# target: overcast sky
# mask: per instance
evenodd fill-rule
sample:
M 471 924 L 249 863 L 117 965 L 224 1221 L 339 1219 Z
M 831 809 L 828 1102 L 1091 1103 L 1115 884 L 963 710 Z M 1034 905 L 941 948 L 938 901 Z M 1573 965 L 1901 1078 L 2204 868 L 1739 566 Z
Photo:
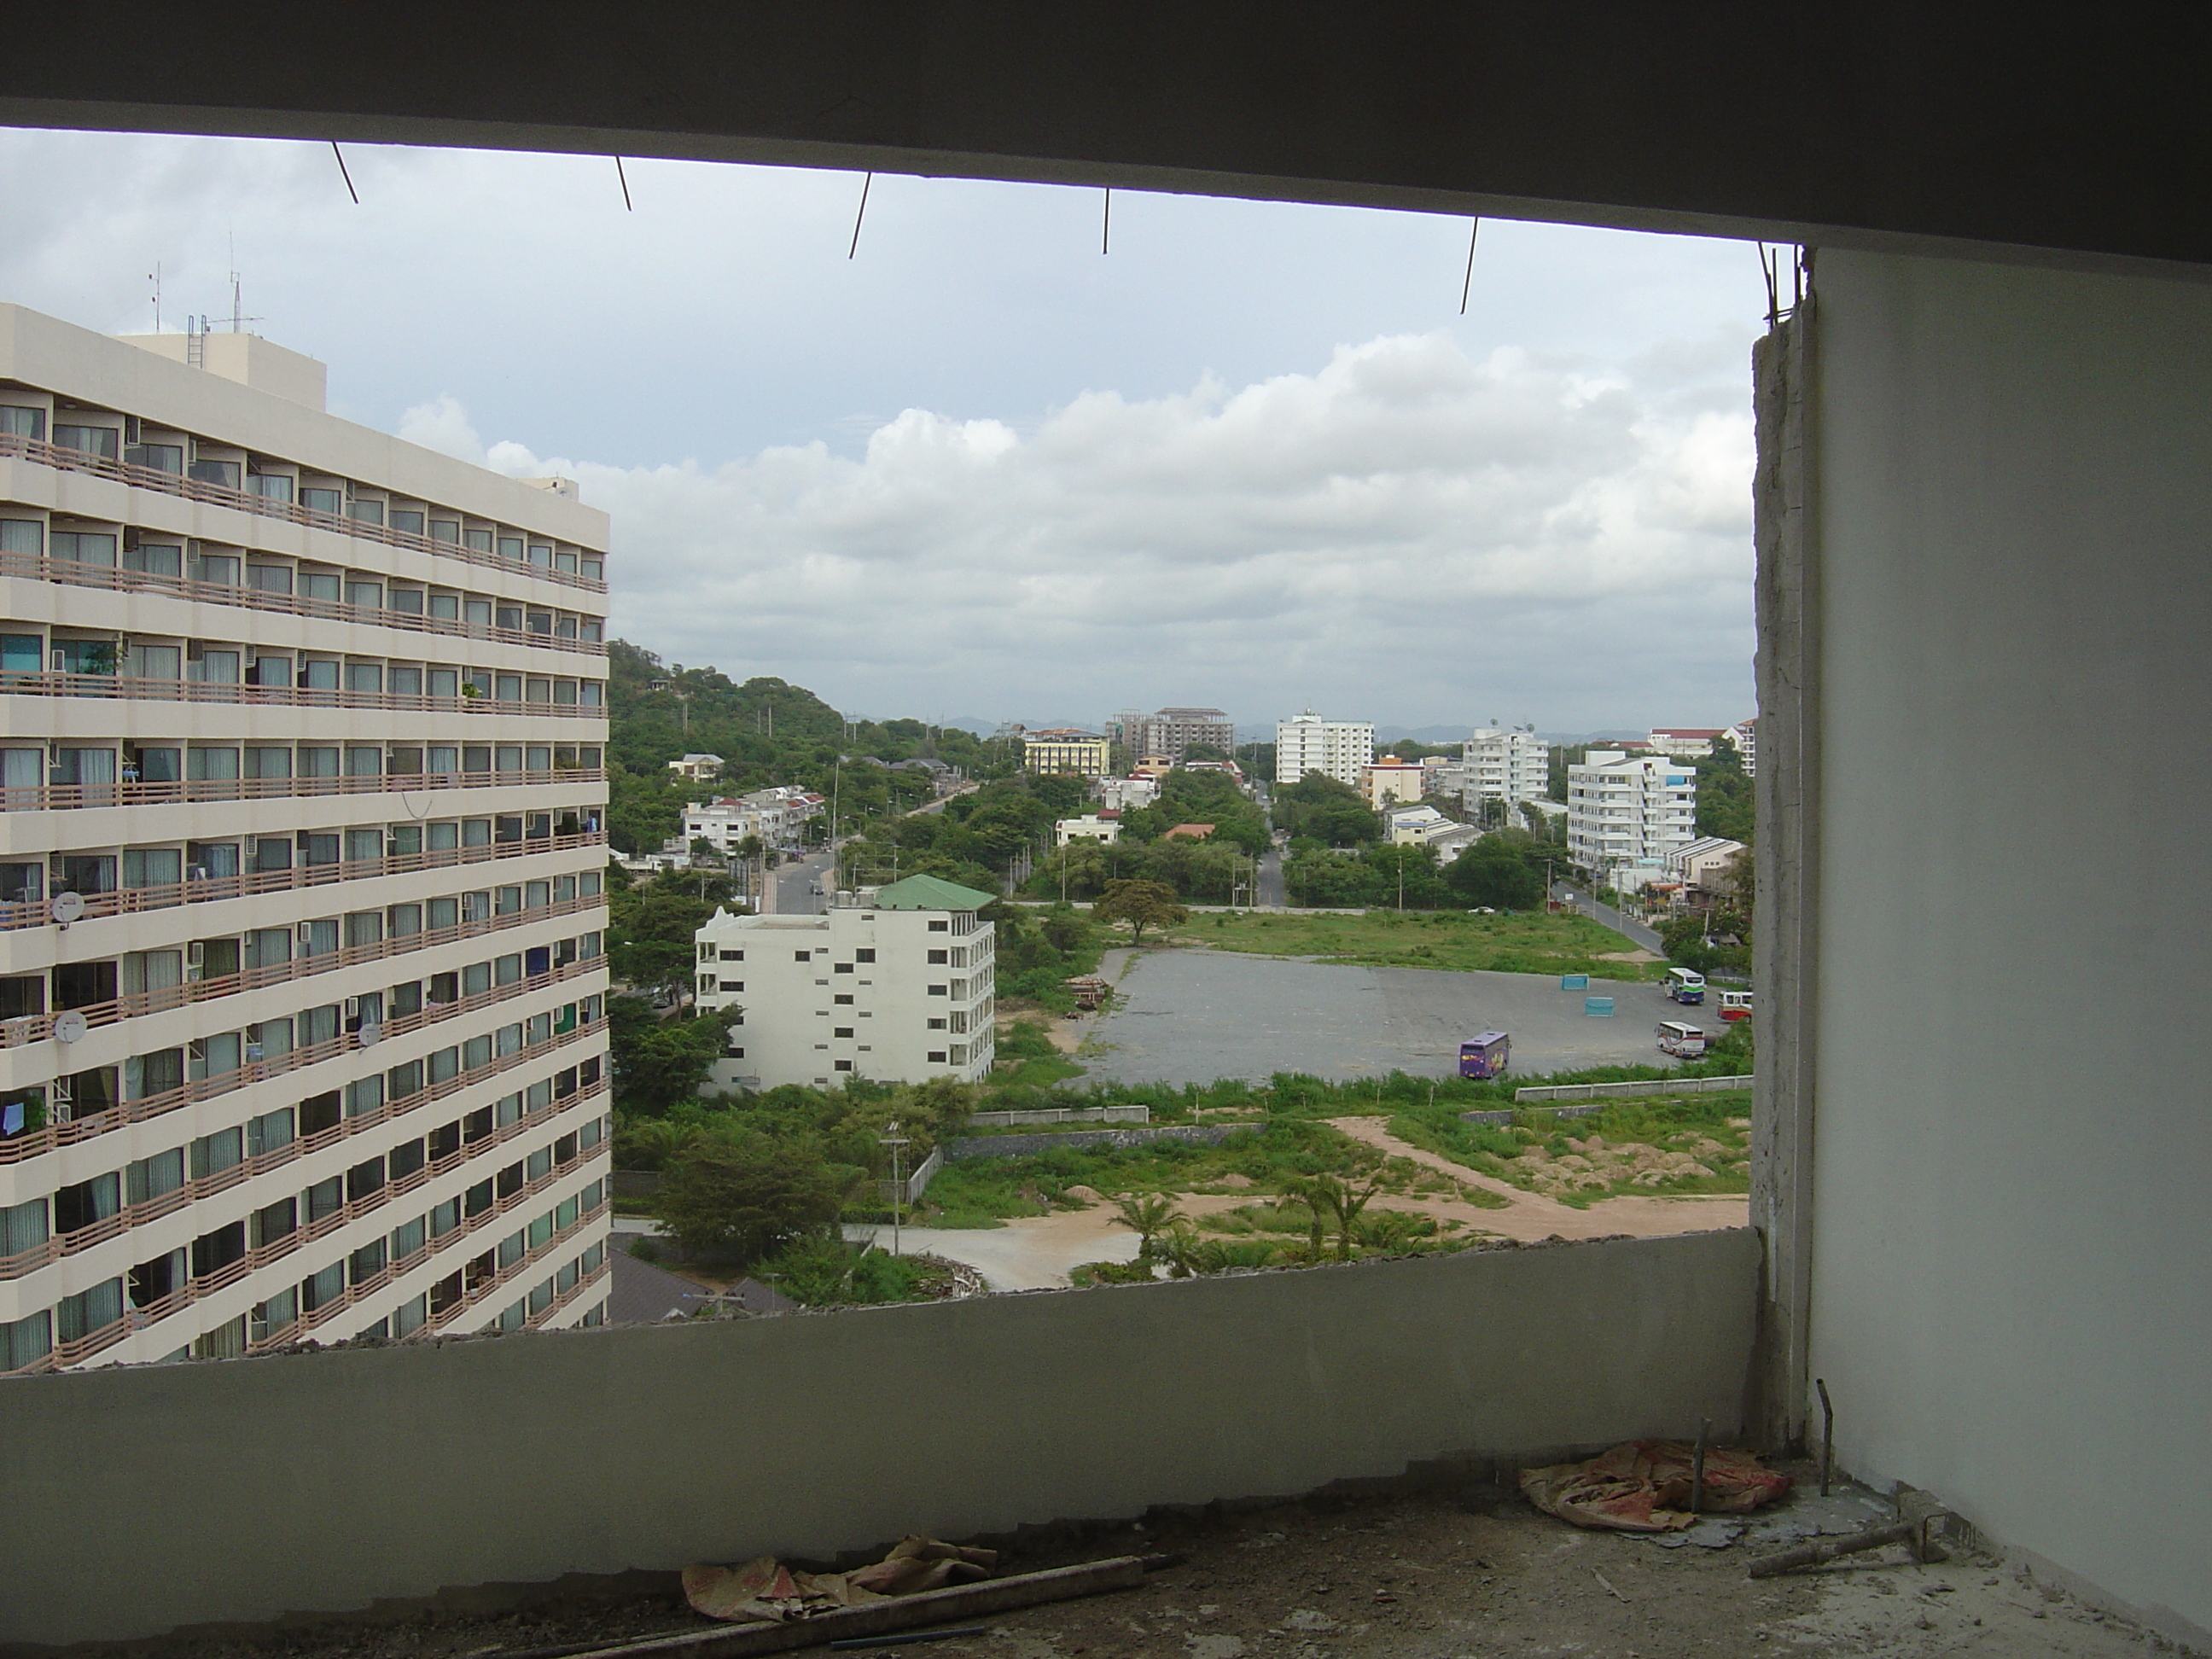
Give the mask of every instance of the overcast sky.
M 878 176 L 852 259 L 858 175 L 630 161 L 629 212 L 611 160 L 347 147 L 360 206 L 353 205 L 327 145 L 0 131 L 0 296 L 109 332 L 146 331 L 158 261 L 166 326 L 230 310 L 234 266 L 253 330 L 328 362 L 333 412 L 517 473 L 564 472 L 614 517 L 614 631 L 678 661 L 784 677 L 860 715 L 1096 720 L 1120 708 L 1217 703 L 1249 725 L 1302 709 L 1401 726 L 1529 720 L 1548 732 L 1728 723 L 1752 712 L 1748 365 L 1764 294 L 1750 245 L 1486 222 L 1464 318 L 1465 220 L 1116 192 L 1104 257 L 1099 191 Z

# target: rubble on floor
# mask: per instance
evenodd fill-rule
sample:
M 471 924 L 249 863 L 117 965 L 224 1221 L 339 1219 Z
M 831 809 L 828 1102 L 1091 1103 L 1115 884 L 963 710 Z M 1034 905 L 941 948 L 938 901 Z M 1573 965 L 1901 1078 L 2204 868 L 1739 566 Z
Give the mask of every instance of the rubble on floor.
M 1775 1653 L 1915 1659 L 2138 1659 L 2177 1650 L 2125 1621 L 1963 1548 L 1941 1564 L 1913 1564 L 1901 1547 L 1868 1553 L 1780 1579 L 1748 1579 L 1753 1547 L 1853 1531 L 1894 1515 L 1887 1499 L 1848 1486 L 1826 1500 L 1805 1491 L 1806 1467 L 1782 1465 L 1800 1489 L 1754 1515 L 1702 1518 L 1690 1528 L 1645 1534 L 1572 1528 L 1536 1510 L 1510 1487 L 1483 1485 L 1422 1493 L 1155 1510 L 1138 1522 L 1058 1524 L 969 1542 L 998 1548 L 1000 1573 L 1026 1572 L 1121 1553 L 1181 1553 L 1187 1559 L 1126 1591 L 957 1621 L 988 1626 L 988 1634 L 933 1643 L 927 1659 L 1488 1659 L 1497 1655 L 1589 1659 L 1693 1659 Z M 609 1645 L 680 1629 L 729 1630 L 690 1612 L 671 1574 L 665 1590 L 611 1602 L 550 1602 L 495 1616 L 421 1613 L 400 1621 L 328 1620 L 242 1635 L 191 1637 L 134 1645 L 134 1659 L 513 1659 L 576 1644 Z M 881 1549 L 801 1569 L 853 1572 Z

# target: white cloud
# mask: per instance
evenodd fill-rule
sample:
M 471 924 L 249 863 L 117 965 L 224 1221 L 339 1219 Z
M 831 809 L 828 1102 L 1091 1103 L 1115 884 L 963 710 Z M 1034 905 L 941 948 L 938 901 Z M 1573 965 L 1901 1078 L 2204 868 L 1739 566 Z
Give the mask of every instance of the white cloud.
M 857 458 L 816 444 L 773 448 L 726 465 L 617 468 L 495 447 L 503 471 L 573 474 L 615 520 L 616 629 L 678 660 L 791 678 L 857 711 L 1018 715 L 1181 700 L 1218 702 L 1250 722 L 1308 703 L 1408 723 L 1465 717 L 1498 702 L 1553 726 L 1637 720 L 1741 714 L 1749 641 L 1749 414 L 1674 408 L 1672 392 L 1500 350 L 1477 362 L 1439 334 L 1386 337 L 1337 350 L 1324 368 L 1231 390 L 1210 379 L 1178 395 L 1139 401 L 1091 392 L 1048 415 L 1032 431 L 910 409 L 873 431 Z M 477 440 L 464 410 L 447 398 L 410 412 L 408 433 L 457 453 Z M 1642 685 L 1655 657 L 1688 663 Z
M 480 438 L 460 402 L 448 393 L 405 410 L 398 423 L 398 435 L 404 440 L 477 465 L 486 465 L 487 455 Z

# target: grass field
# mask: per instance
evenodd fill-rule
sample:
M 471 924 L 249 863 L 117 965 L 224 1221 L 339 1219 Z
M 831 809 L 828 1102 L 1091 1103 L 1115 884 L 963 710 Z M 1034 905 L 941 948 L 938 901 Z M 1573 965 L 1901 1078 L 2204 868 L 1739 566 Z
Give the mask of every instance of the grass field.
M 1636 948 L 1624 937 L 1584 917 L 1534 913 L 1486 915 L 1372 910 L 1361 915 L 1240 914 L 1194 915 L 1171 936 L 1182 943 L 1252 954 L 1305 957 L 1351 965 L 1546 974 L 1585 972 L 1620 980 L 1655 980 L 1663 976 L 1666 964 L 1602 960 L 1603 957 Z

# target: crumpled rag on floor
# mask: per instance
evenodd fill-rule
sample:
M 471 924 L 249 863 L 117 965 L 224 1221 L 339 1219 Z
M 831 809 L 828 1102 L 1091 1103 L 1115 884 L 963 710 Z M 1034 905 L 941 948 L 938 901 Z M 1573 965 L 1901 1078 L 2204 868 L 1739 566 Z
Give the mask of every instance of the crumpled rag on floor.
M 1520 1488 L 1538 1508 L 1580 1527 L 1659 1533 L 1686 1528 L 1697 1518 L 1690 1512 L 1694 1449 L 1686 1443 L 1641 1440 L 1625 1443 L 1585 1462 L 1521 1471 Z M 1703 1509 L 1705 1513 L 1741 1513 L 1753 1510 L 1787 1493 L 1791 1479 L 1766 1469 L 1751 1452 L 1709 1446 L 1705 1456 Z
M 790 1569 L 769 1555 L 738 1566 L 694 1565 L 684 1570 L 683 1584 L 690 1607 L 705 1616 L 728 1621 L 784 1621 L 811 1617 L 844 1607 L 988 1577 L 997 1561 L 995 1551 L 966 1548 L 915 1534 L 901 1540 L 883 1561 L 849 1573 L 811 1574 Z

